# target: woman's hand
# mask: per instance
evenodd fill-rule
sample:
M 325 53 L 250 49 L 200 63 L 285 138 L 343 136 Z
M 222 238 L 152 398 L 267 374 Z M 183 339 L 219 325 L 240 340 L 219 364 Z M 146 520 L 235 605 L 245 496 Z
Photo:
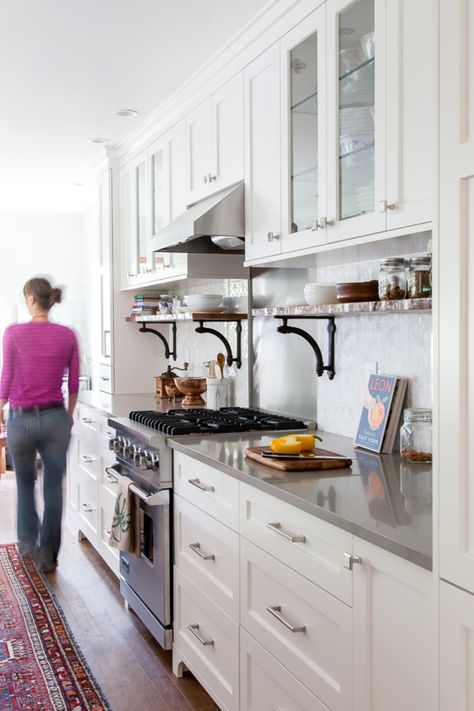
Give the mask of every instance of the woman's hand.
M 6 423 L 5 424 L 4 413 L 4 409 L 8 401 L 4 399 L 0 399 L 0 427 L 4 427 Z

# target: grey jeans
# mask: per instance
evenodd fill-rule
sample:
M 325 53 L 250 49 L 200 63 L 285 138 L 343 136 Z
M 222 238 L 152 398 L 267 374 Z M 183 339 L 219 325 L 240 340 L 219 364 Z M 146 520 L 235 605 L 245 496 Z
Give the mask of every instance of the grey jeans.
M 39 561 L 44 564 L 56 562 L 61 540 L 62 496 L 62 481 L 66 465 L 66 456 L 73 421 L 64 408 L 56 408 L 41 411 L 35 410 L 30 412 L 12 411 L 8 420 L 7 433 L 8 446 L 11 454 L 15 471 L 17 487 L 17 529 L 19 542 L 32 549 L 39 545 Z M 44 512 L 41 524 L 36 510 L 34 492 L 36 476 L 36 457 L 38 451 L 43 463 L 43 484 Z

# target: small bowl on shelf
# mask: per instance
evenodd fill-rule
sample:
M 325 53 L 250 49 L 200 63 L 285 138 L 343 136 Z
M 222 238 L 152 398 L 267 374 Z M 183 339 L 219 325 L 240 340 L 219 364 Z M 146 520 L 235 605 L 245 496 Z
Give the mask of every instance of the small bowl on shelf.
M 188 377 L 186 378 L 175 378 L 174 382 L 179 392 L 186 396 L 183 402 L 183 406 L 201 406 L 205 405 L 205 401 L 200 395 L 205 392 L 207 388 L 206 378 L 200 377 Z
M 304 288 L 304 297 L 306 302 L 309 306 L 313 306 L 329 304 L 333 304 L 337 302 L 336 295 L 336 286 L 331 284 L 327 284 L 307 283 Z
M 337 302 L 342 303 L 378 301 L 379 300 L 378 287 L 378 280 L 370 280 L 372 281 L 362 282 L 339 283 L 336 285 L 337 293 Z

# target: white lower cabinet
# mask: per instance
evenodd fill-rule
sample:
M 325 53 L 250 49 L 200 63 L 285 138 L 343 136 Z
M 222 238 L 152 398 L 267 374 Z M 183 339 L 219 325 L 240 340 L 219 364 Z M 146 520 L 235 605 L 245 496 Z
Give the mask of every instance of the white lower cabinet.
M 175 566 L 174 582 L 174 624 L 173 669 L 177 676 L 181 674 L 180 666 L 185 665 L 194 673 L 204 687 L 209 692 L 221 709 L 228 711 L 239 711 L 239 626 L 209 598 L 201 592 L 191 580 Z
M 67 522 L 70 529 L 77 533 L 79 538 L 86 537 L 117 576 L 119 572 L 119 553 L 108 545 L 108 533 L 111 527 L 115 503 L 115 490 L 113 480 L 107 473 L 106 469 L 115 463 L 115 453 L 109 449 L 109 441 L 115 433 L 107 424 L 107 413 L 85 406 L 80 403 L 76 411 L 72 438 L 67 461 Z
M 335 711 L 346 711 L 351 706 L 352 690 L 352 609 L 290 569 L 285 565 L 247 541 L 242 539 L 241 544 L 241 624 L 295 676 L 326 705 Z
M 354 537 L 354 556 L 360 556 L 361 562 L 354 565 L 353 613 L 354 627 L 353 647 L 354 711 L 430 711 L 436 709 L 435 651 L 437 618 L 436 614 L 433 576 L 431 572 L 391 554 L 365 541 Z M 460 708 L 452 705 L 451 709 Z
M 245 630 L 241 628 L 240 637 L 240 711 L 308 711 L 327 711 L 328 707 L 321 702 L 302 684 L 281 664 L 248 634 Z
M 173 670 L 181 675 L 184 665 L 196 676 L 222 710 L 260 711 L 437 711 L 436 661 L 435 656 L 437 622 L 432 573 L 184 454 L 174 453 L 175 496 L 174 529 L 175 546 L 175 614 Z M 446 649 L 456 658 L 448 665 L 444 682 L 446 700 L 460 674 L 473 702 L 474 691 L 471 651 L 474 659 L 474 598 L 457 606 L 455 588 L 446 593 L 445 616 Z M 474 705 L 449 705 L 447 701 L 443 709 L 474 709 Z
M 472 711 L 474 707 L 474 595 L 446 582 L 440 581 L 440 648 L 441 652 L 440 665 L 440 711 Z

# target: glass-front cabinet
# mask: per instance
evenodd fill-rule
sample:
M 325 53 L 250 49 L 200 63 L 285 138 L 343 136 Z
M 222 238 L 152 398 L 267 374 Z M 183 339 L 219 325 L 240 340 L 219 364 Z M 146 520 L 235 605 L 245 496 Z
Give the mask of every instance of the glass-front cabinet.
M 320 244 L 326 241 L 326 230 L 319 227 L 320 216 L 325 214 L 323 206 L 326 202 L 326 74 L 325 33 L 326 7 L 325 3 L 286 35 L 281 41 L 282 131 L 283 154 L 282 158 L 283 202 L 282 207 L 283 251 L 288 252 Z
M 328 16 L 328 143 L 328 203 L 324 223 L 328 225 L 328 241 L 337 241 L 385 229 L 385 213 L 388 208 L 385 196 L 385 51 L 384 31 L 385 3 L 373 0 L 360 0 L 350 3 L 345 0 L 329 0 L 327 8 Z

